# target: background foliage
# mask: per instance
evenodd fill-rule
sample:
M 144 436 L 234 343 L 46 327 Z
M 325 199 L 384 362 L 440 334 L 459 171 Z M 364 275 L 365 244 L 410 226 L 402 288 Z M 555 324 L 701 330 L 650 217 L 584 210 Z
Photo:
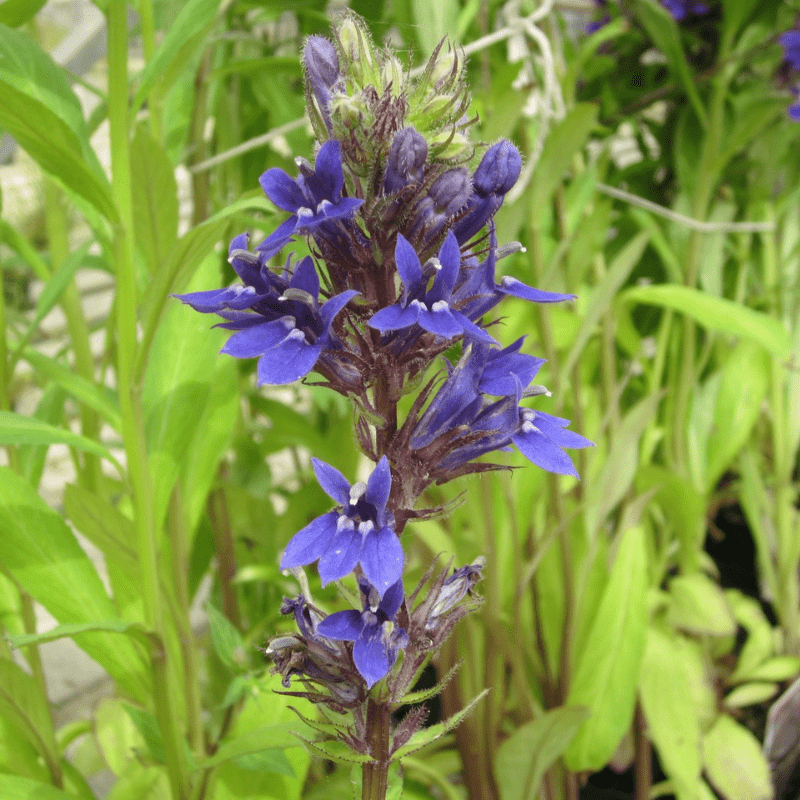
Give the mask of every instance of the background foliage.
M 800 670 L 798 473 L 800 305 L 799 130 L 784 113 L 790 99 L 777 35 L 796 24 L 792 3 L 724 0 L 679 24 L 654 0 L 609 5 L 608 23 L 588 36 L 581 16 L 547 2 L 351 2 L 380 39 L 387 35 L 418 64 L 445 34 L 471 46 L 470 74 L 483 140 L 511 139 L 527 154 L 523 180 L 497 220 L 500 241 L 519 240 L 527 249 L 507 259 L 505 271 L 543 289 L 580 295 L 572 307 L 514 306 L 503 321 L 509 341 L 526 333 L 532 350 L 548 359 L 540 378 L 554 393 L 547 410 L 565 415 L 598 446 L 577 455 L 580 484 L 528 468 L 460 483 L 430 505 L 463 496 L 452 517 L 411 525 L 405 540 L 419 576 L 439 553 L 488 557 L 483 603 L 435 665 L 440 676 L 462 664 L 440 699 L 449 716 L 488 686 L 493 689 L 454 732 L 404 759 L 405 797 L 519 800 L 578 796 L 580 782 L 610 765 L 636 767 L 632 792 L 690 798 L 772 798 L 768 764 L 760 750 L 766 707 Z M 4 285 L 0 355 L 0 626 L 0 796 L 15 798 L 95 798 L 89 778 L 104 769 L 116 776 L 110 798 L 315 798 L 348 795 L 350 767 L 310 758 L 289 731 L 314 736 L 291 712 L 258 648 L 272 632 L 289 629 L 279 612 L 282 595 L 296 593 L 294 580 L 278 573 L 278 555 L 292 534 L 329 506 L 309 469 L 309 452 L 353 475 L 359 461 L 347 405 L 308 386 L 256 392 L 252 364 L 219 357 L 220 333 L 169 296 L 231 281 L 226 242 L 245 229 L 258 241 L 276 215 L 257 185 L 262 171 L 310 154 L 298 53 L 305 35 L 328 32 L 326 2 L 138 0 L 131 31 L 125 2 L 97 3 L 108 23 L 108 79 L 87 117 L 65 72 L 47 54 L 39 1 L 0 3 L 0 125 L 42 169 L 42 213 L 24 228 L 0 221 Z M 114 691 L 76 723 L 54 727 L 39 647 L 59 637 L 72 637 L 113 678 Z M 753 580 L 732 579 L 715 540 L 735 512 L 752 539 Z M 75 279 L 88 266 L 108 271 L 115 285 L 112 313 L 92 330 Z M 68 445 L 76 475 L 54 510 L 39 495 L 49 447 Z M 57 305 L 63 311 L 69 339 L 55 354 L 39 345 L 39 324 Z M 18 276 L 45 284 L 32 308 L 10 290 Z M 188 610 L 207 591 L 207 632 L 197 638 Z M 33 414 L 17 413 L 20 391 L 33 380 L 40 392 Z M 47 634 L 35 631 L 34 602 L 43 605 L 59 624 Z M 79 544 L 76 532 L 102 552 L 107 582 Z M 311 587 L 323 609 L 340 602 L 336 588 Z M 110 174 L 96 151 L 104 130 L 110 140 Z M 181 212 L 177 176 L 189 186 L 191 211 Z M 128 62 L 140 42 L 143 66 Z

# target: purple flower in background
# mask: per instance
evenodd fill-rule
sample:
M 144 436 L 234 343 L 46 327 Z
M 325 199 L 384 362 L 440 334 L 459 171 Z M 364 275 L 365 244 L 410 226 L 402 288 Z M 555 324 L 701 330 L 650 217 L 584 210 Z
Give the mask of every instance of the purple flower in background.
M 796 87 L 792 87 L 790 90 L 795 98 L 796 102 L 789 105 L 787 111 L 788 116 L 795 122 L 800 122 L 800 88 Z
M 357 292 L 350 289 L 335 296 L 320 306 L 318 300 L 320 284 L 312 259 L 307 256 L 295 266 L 293 274 L 276 275 L 264 265 L 265 256 L 252 254 L 247 249 L 247 236 L 243 234 L 232 241 L 228 259 L 245 284 L 222 289 L 190 293 L 176 296 L 201 313 L 217 313 L 227 321 L 216 326 L 235 331 L 221 351 L 238 358 L 258 358 L 258 385 L 268 384 L 279 385 L 293 382 L 310 373 L 326 350 L 342 348 L 330 331 L 334 318 Z
M 324 585 L 347 575 L 359 564 L 370 583 L 383 593 L 400 579 L 404 561 L 403 551 L 394 529 L 394 517 L 386 508 L 391 489 L 391 474 L 388 460 L 384 455 L 378 463 L 366 483 L 350 484 L 338 470 L 315 457 L 312 462 L 320 487 L 342 507 L 322 515 L 298 532 L 288 543 L 281 562 L 281 569 L 306 565 L 319 560 L 318 571 Z
M 710 8 L 704 3 L 691 0 L 660 0 L 661 4 L 673 17 L 676 21 L 681 22 L 690 14 L 695 15 L 706 14 Z
M 598 20 L 585 24 L 585 31 L 587 34 L 591 34 L 599 30 L 610 22 L 611 18 L 609 14 L 606 11 Z M 608 0 L 593 0 L 595 6 L 600 10 L 605 11 L 608 7 Z
M 782 47 L 784 51 L 783 60 L 795 71 L 800 71 L 800 30 L 794 29 L 781 34 L 778 38 L 778 42 Z
M 396 616 L 403 600 L 403 584 L 399 579 L 381 595 L 367 580 L 359 576 L 359 587 L 362 594 L 363 610 L 360 612 L 354 609 L 336 612 L 323 619 L 317 626 L 317 633 L 329 639 L 354 642 L 353 651 L 353 661 L 369 688 L 386 676 L 394 664 L 399 650 L 404 649 L 408 642 L 407 632 L 396 625 Z
M 349 217 L 363 203 L 363 199 L 342 197 L 341 193 L 344 181 L 340 142 L 331 138 L 322 145 L 317 155 L 314 167 L 301 158 L 295 159 L 301 174 L 294 180 L 281 168 L 271 168 L 260 177 L 259 181 L 268 198 L 278 207 L 292 213 L 291 217 L 258 246 L 257 250 L 269 258 L 281 249 L 294 233 L 307 234 L 335 220 Z
M 453 287 L 460 268 L 460 250 L 454 234 L 449 232 L 440 250 L 438 259 L 431 259 L 436 274 L 431 289 L 426 291 L 430 275 L 424 270 L 414 249 L 402 234 L 398 234 L 395 255 L 396 266 L 403 283 L 404 291 L 398 302 L 376 312 L 367 323 L 383 333 L 411 327 L 416 324 L 425 330 L 447 339 L 467 333 L 479 340 L 493 342 L 493 338 L 450 304 Z

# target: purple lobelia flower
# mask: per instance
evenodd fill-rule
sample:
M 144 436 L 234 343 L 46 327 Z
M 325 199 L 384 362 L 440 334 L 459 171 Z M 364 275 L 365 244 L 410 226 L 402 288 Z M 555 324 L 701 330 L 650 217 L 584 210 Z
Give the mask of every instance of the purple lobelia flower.
M 370 326 L 384 333 L 418 325 L 425 330 L 447 339 L 467 333 L 479 340 L 493 342 L 491 337 L 450 304 L 453 287 L 460 268 L 460 250 L 454 235 L 450 231 L 441 248 L 437 259 L 431 259 L 432 267 L 436 272 L 432 287 L 427 290 L 430 275 L 422 266 L 414 248 L 402 234 L 398 234 L 395 255 L 396 266 L 403 283 L 404 291 L 398 302 L 375 313 L 368 322 Z
M 781 34 L 778 38 L 778 42 L 783 49 L 784 53 L 783 60 L 795 71 L 800 71 L 800 30 L 793 29 Z
M 504 139 L 489 148 L 482 159 L 472 178 L 473 192 L 468 201 L 465 212 L 452 228 L 458 241 L 461 245 L 468 241 L 481 230 L 500 208 L 507 193 L 517 181 L 521 172 L 522 162 L 519 151 L 509 141 Z
M 318 571 L 324 585 L 347 575 L 359 564 L 370 583 L 383 593 L 400 579 L 404 561 L 403 551 L 394 529 L 394 517 L 386 507 L 391 489 L 391 475 L 388 459 L 384 456 L 377 464 L 366 484 L 362 483 L 350 484 L 342 474 L 333 467 L 317 459 L 311 459 L 319 484 L 326 493 L 340 504 L 341 508 L 320 516 L 296 534 L 288 543 L 281 562 L 282 569 L 306 565 L 319 560 Z
M 499 284 L 495 284 L 495 277 L 497 257 L 497 242 L 494 223 L 490 222 L 489 250 L 486 259 L 480 263 L 473 255 L 465 260 L 460 270 L 452 296 L 452 301 L 469 319 L 476 320 L 493 308 L 506 296 L 511 296 L 537 303 L 551 303 L 577 299 L 575 295 L 543 291 L 527 285 L 512 276 L 503 276 Z
M 578 477 L 576 470 L 563 448 L 580 448 L 592 446 L 592 442 L 566 428 L 570 421 L 518 405 L 524 395 L 531 396 L 547 393 L 543 387 L 536 386 L 523 393 L 523 380 L 528 385 L 543 362 L 540 358 L 529 361 L 519 351 L 521 340 L 499 351 L 477 342 L 468 345 L 462 356 L 415 425 L 409 440 L 411 448 L 436 454 L 439 463 L 427 465 L 435 480 L 442 480 L 477 469 L 464 467 L 478 457 L 514 444 L 526 458 L 546 471 Z M 501 391 L 505 393 L 497 400 L 490 399 L 489 394 L 496 396 Z M 513 382 L 514 391 L 505 394 Z
M 292 274 L 277 275 L 266 268 L 264 254 L 256 255 L 247 250 L 247 235 L 234 238 L 229 251 L 229 261 L 245 284 L 221 289 L 177 295 L 184 303 L 203 313 L 217 313 L 227 321 L 217 326 L 235 331 L 221 351 L 238 358 L 258 358 L 258 385 L 268 384 L 277 385 L 291 383 L 306 375 L 314 368 L 328 367 L 327 372 L 337 372 L 332 355 L 343 348 L 331 333 L 331 324 L 336 316 L 357 292 L 350 289 L 333 297 L 320 306 L 318 300 L 320 284 L 312 259 L 307 256 L 296 265 Z
M 699 15 L 707 13 L 709 9 L 705 3 L 699 2 L 695 2 L 695 0 L 660 0 L 661 4 L 671 15 L 676 21 L 681 22 L 689 15 Z
M 259 181 L 268 198 L 279 208 L 292 212 L 292 216 L 279 226 L 277 230 L 261 243 L 257 249 L 268 258 L 282 248 L 294 233 L 309 234 L 337 220 L 347 218 L 363 203 L 363 199 L 341 196 L 344 179 L 342 165 L 341 145 L 336 139 L 330 139 L 323 144 L 317 154 L 314 167 L 302 158 L 295 159 L 301 174 L 294 180 L 281 168 L 271 168 L 260 177 Z
M 362 594 L 363 610 L 360 612 L 354 609 L 336 612 L 323 619 L 317 626 L 317 633 L 329 639 L 353 642 L 353 661 L 369 688 L 386 676 L 396 661 L 398 651 L 408 644 L 407 632 L 396 625 L 396 616 L 403 600 L 403 587 L 400 579 L 392 585 L 381 595 L 365 578 L 359 577 L 359 587 Z

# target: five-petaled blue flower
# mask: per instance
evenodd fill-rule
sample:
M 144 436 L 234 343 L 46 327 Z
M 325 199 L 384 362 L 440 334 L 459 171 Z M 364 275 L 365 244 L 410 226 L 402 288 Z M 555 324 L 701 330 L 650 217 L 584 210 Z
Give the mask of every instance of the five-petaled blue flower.
M 396 660 L 398 651 L 404 648 L 408 642 L 407 633 L 396 625 L 396 615 L 403 600 L 403 587 L 400 579 L 387 589 L 381 598 L 380 594 L 364 577 L 359 577 L 359 587 L 362 594 L 363 612 L 354 609 L 336 612 L 323 619 L 317 626 L 317 634 L 329 639 L 354 642 L 353 659 L 356 667 L 370 688 L 389 673 Z
M 227 321 L 216 326 L 236 331 L 220 352 L 240 358 L 258 357 L 258 385 L 268 384 L 277 385 L 291 383 L 308 374 L 327 350 L 341 349 L 341 345 L 332 335 L 330 329 L 334 318 L 357 292 L 350 289 L 333 297 L 320 306 L 318 300 L 320 284 L 313 260 L 309 256 L 299 261 L 291 275 L 278 276 L 266 267 L 264 254 L 257 256 L 247 250 L 247 236 L 243 234 L 232 241 L 229 253 L 230 262 L 245 284 L 216 290 L 195 292 L 176 296 L 196 310 L 205 313 L 217 313 Z
M 342 578 L 351 572 L 360 564 L 366 578 L 382 594 L 401 579 L 404 558 L 402 548 L 395 532 L 393 515 L 386 508 L 391 489 L 391 474 L 388 459 L 383 455 L 366 483 L 350 484 L 338 470 L 315 457 L 312 462 L 320 487 L 342 507 L 320 516 L 297 533 L 288 543 L 281 562 L 281 569 L 307 565 L 319 559 L 318 569 L 323 585 Z
M 259 181 L 268 198 L 278 207 L 293 214 L 257 247 L 266 259 L 278 252 L 289 240 L 293 233 L 307 234 L 335 220 L 349 217 L 364 201 L 358 198 L 341 197 L 344 180 L 342 162 L 341 146 L 338 140 L 330 139 L 323 144 L 318 152 L 313 169 L 304 159 L 295 159 L 301 174 L 294 180 L 281 168 L 271 168 L 260 177 Z
M 403 283 L 404 291 L 398 302 L 376 312 L 367 323 L 383 333 L 411 327 L 416 324 L 425 330 L 447 339 L 468 333 L 477 340 L 494 343 L 492 337 L 450 304 L 453 288 L 460 269 L 460 250 L 454 234 L 449 232 L 440 250 L 438 259 L 431 259 L 426 265 L 431 264 L 436 273 L 431 289 L 427 290 L 430 274 L 423 267 L 413 247 L 402 235 L 398 234 L 395 255 L 396 266 Z

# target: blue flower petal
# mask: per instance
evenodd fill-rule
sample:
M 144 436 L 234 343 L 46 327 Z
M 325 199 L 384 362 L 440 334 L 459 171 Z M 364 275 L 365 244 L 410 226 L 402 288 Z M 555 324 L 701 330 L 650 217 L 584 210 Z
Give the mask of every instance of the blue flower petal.
M 556 443 L 559 447 L 572 448 L 576 449 L 594 446 L 593 442 L 559 424 L 559 418 L 554 418 L 543 412 L 537 411 L 533 421 L 534 426 L 552 441 Z
M 390 620 L 393 620 L 403 601 L 404 591 L 402 581 L 399 581 L 386 590 L 379 605 L 380 610 L 382 610 Z
M 354 662 L 358 670 L 370 688 L 389 673 L 397 654 L 390 653 L 388 645 L 384 641 L 382 634 L 382 626 L 365 626 L 363 632 L 355 641 L 353 652 Z
M 497 344 L 496 340 L 484 329 L 474 323 L 458 310 L 451 309 L 451 314 L 461 327 L 463 332 L 478 341 L 487 344 Z
M 291 240 L 291 236 L 297 227 L 298 217 L 295 214 L 285 221 L 268 237 L 264 240 L 256 247 L 256 251 L 261 254 L 262 259 L 266 261 L 278 252 Z
M 331 511 L 315 519 L 292 537 L 286 547 L 280 565 L 281 569 L 303 566 L 312 563 L 320 558 L 327 550 L 336 532 L 336 525 L 339 514 L 335 511 Z
M 315 301 L 318 299 L 320 286 L 319 279 L 313 260 L 310 256 L 305 256 L 295 267 L 293 275 L 289 285 L 293 288 L 300 289 L 308 293 Z
M 307 375 L 313 368 L 318 360 L 323 348 L 319 343 L 309 344 L 301 330 L 293 329 L 282 342 L 263 354 L 258 363 L 258 385 L 284 385 L 295 381 Z
M 325 492 L 340 505 L 347 507 L 349 503 L 350 484 L 341 472 L 334 467 L 316 458 L 312 458 L 312 463 L 318 483 Z
M 313 177 L 309 175 L 304 176 L 308 186 L 319 203 L 323 198 L 335 203 L 339 198 L 343 183 L 343 179 L 341 148 L 339 141 L 335 139 L 329 139 L 321 147 L 316 157 Z
M 398 538 L 390 528 L 386 527 L 367 533 L 364 541 L 360 560 L 365 576 L 381 595 L 401 578 L 404 560 L 404 554 Z
M 364 496 L 366 501 L 372 504 L 377 510 L 380 516 L 385 509 L 391 490 L 391 475 L 390 466 L 387 457 L 384 455 L 376 465 L 367 482 L 367 488 Z
M 430 332 L 448 339 L 463 334 L 463 328 L 452 314 L 446 301 L 439 301 L 434 303 L 432 309 L 421 308 L 419 313 L 418 324 L 424 329 Z
M 215 313 L 225 308 L 239 310 L 249 308 L 259 301 L 260 297 L 252 286 L 245 286 L 238 285 L 227 288 L 195 292 L 174 296 L 198 311 L 204 313 Z
M 415 250 L 402 234 L 398 234 L 395 252 L 395 257 L 396 267 L 403 283 L 406 295 L 420 284 L 422 280 L 422 271 L 420 262 Z
M 337 530 L 326 553 L 321 558 L 318 565 L 318 570 L 323 586 L 329 583 L 344 577 L 354 570 L 361 554 L 363 541 L 360 533 L 350 524 L 341 527 L 337 525 Z
M 328 219 L 334 219 L 348 217 L 359 207 L 363 204 L 364 200 L 360 198 L 340 198 L 333 204 L 324 206 L 323 211 L 323 218 Z
M 298 208 L 306 206 L 307 201 L 296 181 L 291 178 L 285 171 L 279 168 L 271 168 L 260 176 L 259 182 L 264 192 L 274 205 L 286 211 L 294 213 Z
M 459 271 L 461 259 L 460 249 L 454 234 L 450 231 L 441 248 L 438 256 L 441 266 L 437 274 L 432 288 L 426 299 L 429 303 L 439 300 L 449 300 Z
M 577 299 L 577 295 L 548 292 L 531 287 L 510 276 L 504 276 L 501 280 L 500 284 L 497 288 L 501 293 L 538 303 L 551 303 Z
M 346 306 L 351 298 L 361 293 L 355 290 L 347 290 L 331 298 L 322 305 L 319 310 L 320 316 L 324 324 L 324 328 L 327 333 L 333 320 L 340 311 Z
M 294 331 L 294 320 L 290 317 L 283 317 L 277 320 L 264 321 L 259 324 L 254 324 L 233 334 L 222 348 L 221 352 L 238 358 L 250 358 L 262 356 L 266 352 L 279 345 Z M 220 327 L 225 326 L 224 322 Z
M 380 310 L 373 315 L 368 321 L 368 325 L 384 333 L 409 327 L 415 324 L 418 320 L 421 308 L 419 301 L 412 301 L 405 309 L 396 304 Z
M 329 639 L 348 641 L 354 641 L 358 639 L 364 627 L 361 615 L 358 611 L 352 609 L 333 613 L 326 617 L 318 623 L 316 633 Z
M 545 470 L 554 473 L 579 477 L 570 458 L 562 449 L 543 434 L 535 431 L 517 433 L 511 437 L 513 441 L 523 455 L 536 465 Z

